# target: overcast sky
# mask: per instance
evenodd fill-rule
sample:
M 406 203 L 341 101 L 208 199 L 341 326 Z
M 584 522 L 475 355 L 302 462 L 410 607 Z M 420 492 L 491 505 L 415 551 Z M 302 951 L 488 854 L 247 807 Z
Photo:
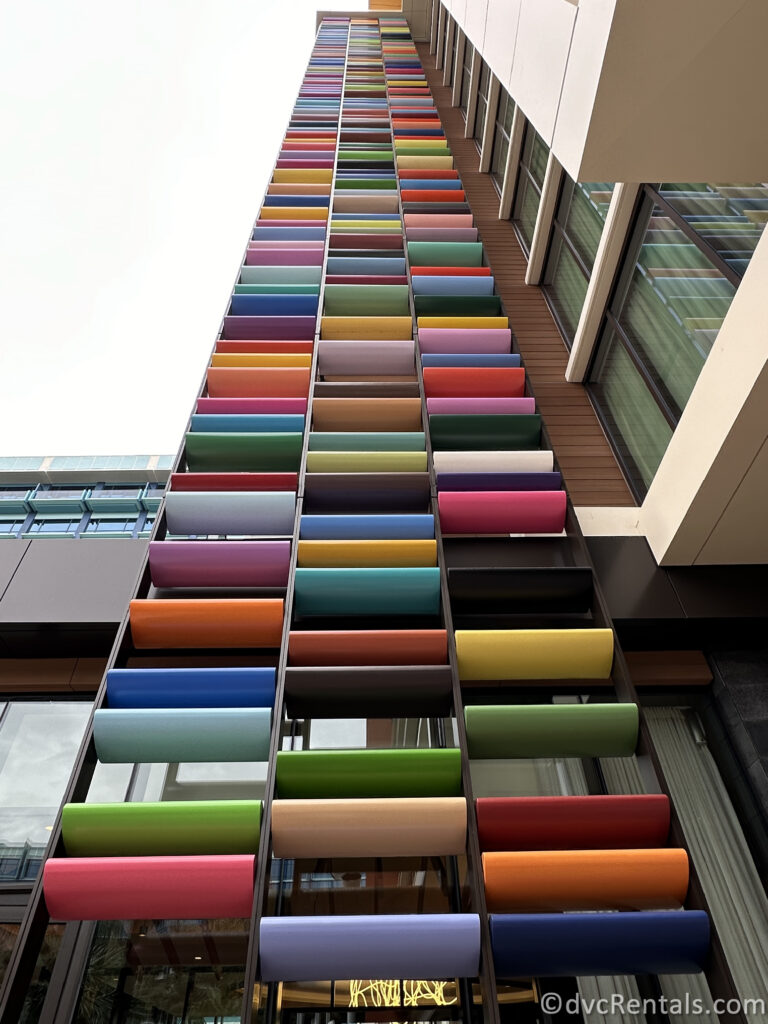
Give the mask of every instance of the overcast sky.
M 156 454 L 176 451 L 311 49 L 317 9 L 363 9 L 368 3 L 307 0 L 30 0 L 2 5 L 0 29 L 0 455 Z

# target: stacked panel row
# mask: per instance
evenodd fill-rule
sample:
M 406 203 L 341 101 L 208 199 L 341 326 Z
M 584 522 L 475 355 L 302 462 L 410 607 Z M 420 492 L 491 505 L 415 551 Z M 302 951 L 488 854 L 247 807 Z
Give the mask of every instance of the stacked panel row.
M 632 756 L 638 743 L 638 707 L 609 696 L 583 703 L 560 693 L 611 686 L 614 634 L 596 620 L 590 569 L 568 563 L 567 497 L 542 428 L 482 244 L 414 46 L 400 49 L 387 66 L 396 154 L 443 548 L 447 565 L 451 631 L 461 684 L 469 761 L 498 763 L 495 793 L 514 782 L 514 761 Z M 670 812 L 666 798 L 594 796 L 579 798 L 479 798 L 476 807 L 493 963 L 497 978 L 691 972 L 700 970 L 710 942 L 706 913 L 682 910 L 688 888 L 688 854 L 666 846 Z M 407 87 L 397 80 L 408 69 Z
M 454 746 L 399 746 L 391 722 L 452 714 L 452 683 L 441 604 L 435 521 L 430 502 L 427 448 L 418 383 L 402 220 L 378 19 L 352 19 L 351 24 L 304 489 L 297 548 L 293 609 L 284 686 L 286 716 L 290 721 L 334 719 L 344 735 L 355 718 L 366 720 L 364 746 L 335 749 L 309 744 L 278 751 L 271 815 L 273 856 L 294 862 L 294 875 L 320 861 L 354 863 L 365 873 L 372 861 L 383 868 L 461 856 L 466 846 L 467 806 L 462 787 L 461 751 Z M 372 878 L 371 897 L 380 909 L 371 914 L 369 893 L 337 893 L 334 913 L 308 914 L 271 906 L 260 927 L 260 977 L 266 981 L 475 977 L 479 969 L 480 919 L 438 899 L 440 912 L 428 912 L 435 898 L 425 895 L 427 913 L 407 912 L 408 891 L 380 889 Z M 370 742 L 377 722 L 385 727 L 378 743 Z
M 149 544 L 151 590 L 130 604 L 130 667 L 115 667 L 108 673 L 105 699 L 92 721 L 95 755 L 102 764 L 267 762 L 272 739 L 273 709 L 295 521 L 321 279 L 328 228 L 347 39 L 347 22 L 330 22 L 320 30 L 245 256 L 166 497 L 164 537 Z M 59 919 L 228 918 L 250 917 L 261 823 L 262 801 L 223 800 L 112 804 L 72 803 L 63 808 L 62 833 L 65 856 L 47 861 L 43 885 L 49 913 Z

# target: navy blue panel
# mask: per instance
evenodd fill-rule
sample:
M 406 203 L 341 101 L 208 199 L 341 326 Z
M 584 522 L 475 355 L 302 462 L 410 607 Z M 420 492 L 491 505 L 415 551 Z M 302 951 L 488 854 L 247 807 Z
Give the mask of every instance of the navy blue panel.
M 494 964 L 497 976 L 504 978 L 532 975 L 542 977 L 693 973 L 700 972 L 708 952 L 710 931 L 708 915 L 702 911 L 643 912 L 602 913 L 489 915 Z
M 426 179 L 420 178 L 414 179 L 402 177 L 400 183 L 401 189 L 410 190 L 447 190 L 451 191 L 464 189 L 460 179 Z M 406 150 L 400 155 L 407 155 Z
M 496 490 L 505 491 L 521 490 L 526 491 L 559 490 L 562 485 L 561 474 L 556 471 L 551 472 L 521 472 L 517 473 L 491 472 L 474 473 L 468 472 L 445 472 L 437 474 L 437 490 L 442 491 L 492 491 Z
M 190 429 L 194 432 L 236 432 L 241 433 L 288 432 L 299 433 L 304 430 L 304 416 L 300 414 L 196 414 L 192 415 Z
M 112 669 L 107 674 L 107 698 L 109 708 L 272 707 L 274 703 L 276 669 L 268 667 L 239 668 L 182 668 Z
M 329 197 L 321 195 L 290 195 L 280 194 L 278 195 L 265 195 L 263 202 L 263 206 L 292 207 L 329 207 Z
M 434 539 L 434 517 L 430 514 L 378 514 L 370 515 L 338 514 L 326 514 L 322 515 L 302 515 L 300 525 L 300 538 L 306 539 Z
M 423 367 L 449 366 L 520 367 L 520 354 L 470 353 L 440 353 L 436 354 L 428 353 L 422 355 L 422 363 Z
M 235 316 L 311 316 L 317 313 L 319 299 L 318 295 L 301 295 L 238 294 L 232 296 L 230 315 Z

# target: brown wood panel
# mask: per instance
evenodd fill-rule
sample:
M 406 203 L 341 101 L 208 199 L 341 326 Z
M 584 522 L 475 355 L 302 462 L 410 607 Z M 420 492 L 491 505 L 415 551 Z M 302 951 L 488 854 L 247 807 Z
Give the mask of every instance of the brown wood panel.
M 451 89 L 442 85 L 442 71 L 436 72 L 426 45 L 416 44 L 471 207 L 528 374 L 538 407 L 546 424 L 572 503 L 577 506 L 634 506 L 635 502 L 604 433 L 584 387 L 564 380 L 568 353 L 540 288 L 524 284 L 527 261 L 511 222 L 498 219 L 499 197 L 489 175 L 478 171 L 479 158 L 474 140 L 464 138 L 464 121 L 460 110 L 451 106 Z

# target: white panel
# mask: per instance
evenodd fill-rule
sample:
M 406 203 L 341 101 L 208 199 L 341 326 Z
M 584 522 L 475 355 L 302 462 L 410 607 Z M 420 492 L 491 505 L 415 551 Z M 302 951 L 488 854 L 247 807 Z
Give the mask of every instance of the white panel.
M 192 535 L 290 535 L 293 531 L 295 512 L 295 494 L 291 492 L 179 492 L 169 491 L 166 496 L 166 510 L 169 533 L 187 536 Z
M 703 547 L 696 564 L 768 563 L 768 532 L 765 528 L 768 499 L 768 442 L 765 442 L 738 487 Z
M 522 0 L 510 86 L 511 94 L 547 144 L 551 145 L 573 28 L 578 8 L 561 0 Z
M 466 0 L 466 10 L 462 26 L 473 45 L 482 52 L 484 48 L 486 19 L 487 15 L 488 0 Z
M 433 453 L 434 468 L 438 472 L 551 472 L 553 468 L 553 453 L 548 450 L 519 450 L 517 451 L 445 451 Z
M 518 22 L 522 0 L 489 0 L 485 35 L 484 58 L 490 65 L 494 73 L 504 88 L 508 89 L 513 63 L 513 57 L 518 27 Z

